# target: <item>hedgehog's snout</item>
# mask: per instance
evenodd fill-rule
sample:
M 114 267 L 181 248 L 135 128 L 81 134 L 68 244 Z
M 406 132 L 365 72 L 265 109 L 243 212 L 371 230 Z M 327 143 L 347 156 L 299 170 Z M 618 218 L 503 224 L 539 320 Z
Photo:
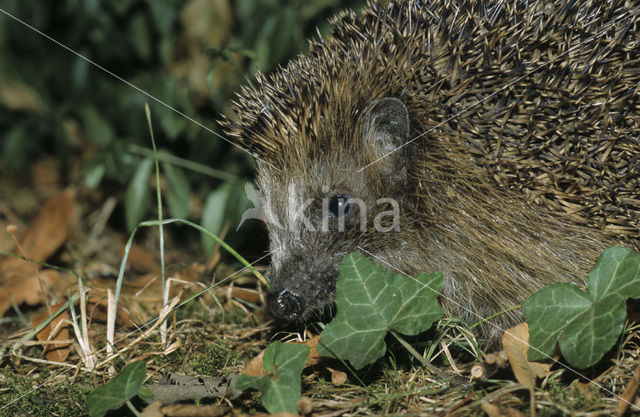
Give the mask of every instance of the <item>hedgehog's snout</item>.
M 295 291 L 286 288 L 279 291 L 267 294 L 267 301 L 268 309 L 271 315 L 276 319 L 291 322 L 298 320 L 303 312 L 302 299 Z

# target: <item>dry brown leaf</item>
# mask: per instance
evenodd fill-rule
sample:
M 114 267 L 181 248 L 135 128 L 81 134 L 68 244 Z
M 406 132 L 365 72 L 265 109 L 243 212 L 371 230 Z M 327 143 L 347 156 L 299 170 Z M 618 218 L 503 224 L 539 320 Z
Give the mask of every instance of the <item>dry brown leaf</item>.
M 155 401 L 150 404 L 140 413 L 140 417 L 163 417 L 166 415 L 161 411 L 162 405 L 163 404 L 159 401 Z
M 144 247 L 135 244 L 131 246 L 127 260 L 127 264 L 136 272 L 143 273 L 159 272 L 161 270 L 160 266 L 152 254 Z M 124 252 L 125 248 L 123 247 L 121 251 L 121 256 L 124 256 Z
M 62 193 L 49 199 L 44 205 L 38 214 L 34 219 L 30 227 L 21 241 L 20 245 L 26 256 L 37 261 L 43 262 L 50 256 L 58 250 L 67 239 L 69 231 L 75 212 L 75 204 L 74 197 L 69 193 Z M 5 262 L 0 263 L 0 278 L 4 267 Z M 10 261 L 15 258 L 9 258 L 6 262 Z
M 636 368 L 634 374 L 632 378 L 628 383 L 626 388 L 619 400 L 617 410 L 618 415 L 623 415 L 634 402 L 639 393 L 640 381 L 640 363 Z M 635 405 L 633 409 L 636 409 Z
M 552 364 L 551 363 L 529 362 L 527 359 L 527 352 L 529 347 L 528 340 L 529 338 L 528 323 L 522 323 L 504 332 L 502 339 L 502 345 L 507 354 L 512 370 L 517 380 L 522 384 L 531 389 L 535 388 L 535 381 L 537 377 L 543 377 L 547 375 Z
M 47 360 L 53 361 L 64 362 L 69 354 L 69 336 L 70 338 L 68 321 L 69 314 L 68 309 L 65 309 L 36 335 L 38 340 L 44 342 L 59 342 L 51 344 L 45 344 L 44 355 Z M 32 322 L 34 328 L 49 317 L 53 313 L 62 307 L 64 302 L 51 307 L 51 311 L 47 312 L 41 313 L 33 317 Z M 50 333 L 55 330 L 55 335 Z
M 39 304 L 43 300 L 42 287 L 49 288 L 55 284 L 60 278 L 60 274 L 54 270 L 49 270 L 39 271 L 35 269 L 33 264 L 23 261 L 24 265 L 16 265 L 11 269 L 2 273 L 2 285 L 0 288 L 0 318 L 11 307 L 12 301 L 17 305 L 24 303 L 31 305 Z
M 249 376 L 256 377 L 261 377 L 266 375 L 266 371 L 265 371 L 263 366 L 262 359 L 264 354 L 264 350 L 263 350 L 248 362 L 245 366 L 241 373 Z
M 132 321 L 141 322 L 148 320 L 150 312 L 159 312 L 162 307 L 162 282 L 160 272 L 154 272 L 136 277 L 125 276 L 122 285 L 118 306 L 125 308 L 128 314 L 118 318 L 126 321 L 125 325 L 130 326 Z M 190 286 L 195 290 L 203 287 L 193 283 L 198 281 L 201 274 L 191 273 L 193 267 L 189 267 L 175 274 L 179 279 L 186 282 L 179 282 L 173 279 L 169 281 L 170 289 L 169 298 L 173 298 Z M 106 299 L 107 290 L 115 291 L 116 280 L 110 279 L 96 278 L 89 281 L 92 290 L 91 294 L 97 297 Z M 118 315 L 122 314 L 120 309 Z
M 481 405 L 482 410 L 490 417 L 527 417 L 523 413 L 516 409 L 510 407 L 506 408 L 501 408 L 495 405 L 485 401 L 483 401 Z
M 37 190 L 38 195 L 50 196 L 59 193 L 62 181 L 61 172 L 62 172 L 60 159 L 55 157 L 46 157 L 33 162 L 30 168 L 32 181 L 31 179 L 32 186 Z
M 249 376 L 260 377 L 267 375 L 263 367 L 262 360 L 265 350 L 262 350 L 261 352 L 247 363 L 241 373 Z M 317 335 L 304 342 L 294 342 L 297 344 L 302 344 L 307 345 L 310 349 L 310 353 L 304 368 L 318 363 L 322 357 L 317 354 L 317 344 L 321 336 Z
M 20 247 L 26 256 L 37 261 L 43 262 L 63 245 L 67 238 L 75 211 L 75 203 L 72 195 L 68 193 L 62 193 L 48 200 L 36 217 L 20 243 Z M 0 262 L 0 317 L 4 314 L 11 305 L 11 298 L 17 304 L 26 303 L 32 305 L 40 303 L 43 297 L 42 288 L 47 289 L 59 280 L 60 276 L 56 271 L 50 270 L 39 272 L 41 266 L 28 261 L 12 257 L 5 257 Z
M 87 310 L 87 314 L 90 320 L 94 320 L 107 323 L 107 313 L 108 307 L 106 295 L 96 295 L 94 296 L 90 296 L 88 300 Z M 118 325 L 127 328 L 134 328 L 135 324 L 128 312 L 119 304 L 117 308 L 116 323 Z
M 502 339 L 502 344 L 505 351 L 513 372 L 519 382 L 530 390 L 530 413 L 532 417 L 535 417 L 535 396 L 534 394 L 536 377 L 543 377 L 547 375 L 552 364 L 551 363 L 529 362 L 527 358 L 527 352 L 529 348 L 529 332 L 527 323 L 522 323 L 504 332 Z
M 225 405 L 206 405 L 184 404 L 171 404 L 161 407 L 162 415 L 169 417 L 219 417 L 227 415 L 231 409 Z
M 0 220 L 0 251 L 13 251 L 15 246 L 14 239 L 12 235 L 9 231 L 11 229 L 18 229 L 13 232 L 17 235 L 21 231 L 17 227 L 11 223 L 7 221 Z M 19 236 L 16 237 L 19 239 Z

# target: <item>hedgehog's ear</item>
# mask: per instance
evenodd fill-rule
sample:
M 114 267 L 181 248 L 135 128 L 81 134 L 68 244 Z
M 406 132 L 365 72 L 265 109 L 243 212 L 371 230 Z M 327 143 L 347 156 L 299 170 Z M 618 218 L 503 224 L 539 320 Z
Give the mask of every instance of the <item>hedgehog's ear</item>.
M 364 114 L 363 131 L 365 136 L 364 140 L 368 142 L 370 148 L 373 152 L 373 156 L 383 173 L 394 182 L 404 182 L 406 178 L 407 153 L 404 145 L 409 141 L 410 129 L 409 112 L 402 101 L 393 97 L 386 97 L 372 101 Z

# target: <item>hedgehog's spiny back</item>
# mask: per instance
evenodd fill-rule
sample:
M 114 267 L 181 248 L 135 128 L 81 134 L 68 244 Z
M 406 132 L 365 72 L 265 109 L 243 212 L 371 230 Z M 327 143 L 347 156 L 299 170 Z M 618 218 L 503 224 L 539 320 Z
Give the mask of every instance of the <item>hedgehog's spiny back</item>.
M 230 134 L 265 160 L 278 167 L 306 169 L 310 156 L 333 150 L 354 155 L 363 153 L 354 137 L 359 112 L 374 98 L 396 96 L 406 103 L 415 135 L 428 131 L 419 141 L 428 152 L 430 142 L 440 131 L 453 132 L 475 160 L 499 186 L 515 188 L 539 203 L 579 224 L 590 225 L 622 238 L 640 249 L 640 164 L 640 86 L 640 5 L 626 8 L 624 1 L 568 3 L 559 0 L 526 2 L 480 1 L 393 1 L 385 8 L 371 3 L 360 19 L 350 12 L 333 19 L 335 33 L 328 39 L 312 44 L 311 53 L 294 61 L 267 78 L 259 77 L 256 87 L 246 90 L 235 106 L 240 120 Z

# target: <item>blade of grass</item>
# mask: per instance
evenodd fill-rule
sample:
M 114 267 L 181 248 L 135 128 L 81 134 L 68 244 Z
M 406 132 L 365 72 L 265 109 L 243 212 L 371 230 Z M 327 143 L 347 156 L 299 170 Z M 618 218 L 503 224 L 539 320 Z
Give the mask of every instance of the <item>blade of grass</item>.
M 151 118 L 150 110 L 148 102 L 145 105 L 145 111 L 153 149 L 153 156 L 155 165 L 156 185 L 157 208 L 158 212 L 158 221 L 162 222 L 163 216 L 162 207 L 161 190 L 159 169 L 158 154 L 155 142 L 154 133 Z M 168 291 L 166 291 L 165 262 L 163 226 L 161 222 L 158 226 L 159 230 L 160 264 L 161 262 L 161 285 L 163 297 L 162 300 L 162 307 L 166 306 L 168 301 Z M 165 320 L 160 329 L 162 343 L 165 344 L 166 342 L 167 329 L 166 328 L 167 324 Z
M 252 265 L 230 246 L 220 238 L 201 226 L 185 219 L 172 218 L 162 220 L 144 221 L 138 224 L 133 230 L 130 235 L 126 245 L 120 267 L 116 284 L 115 302 L 116 309 L 122 285 L 126 263 L 132 246 L 135 235 L 139 227 L 152 227 L 160 224 L 164 225 L 174 223 L 181 223 L 194 228 L 199 231 L 206 234 L 219 244 L 223 248 L 238 260 L 242 265 L 246 267 L 268 288 L 269 286 L 268 282 L 261 273 L 256 270 Z
M 216 235 L 199 225 L 187 220 L 175 218 L 170 218 L 162 221 L 163 224 L 176 223 L 181 223 L 194 228 L 210 237 L 223 248 L 238 260 L 242 265 L 246 267 L 268 288 L 269 284 L 265 277 L 259 272 L 245 259 L 241 255 L 225 242 Z M 158 221 L 143 221 L 138 225 L 144 227 L 157 225 Z
M 70 304 L 75 303 L 79 296 L 78 292 L 75 292 L 63 305 L 50 316 L 35 327 L 32 331 L 28 333 L 17 341 L 13 346 L 14 351 L 22 344 L 33 338 L 37 334 L 43 329 L 50 324 L 53 319 L 54 319 L 66 309 L 69 308 Z
M 212 177 L 229 182 L 239 182 L 243 180 L 236 175 L 212 168 L 196 162 L 181 158 L 163 151 L 158 151 L 157 156 L 159 161 L 164 162 Z M 128 144 L 127 149 L 132 153 L 133 153 L 148 157 L 153 157 L 154 153 L 153 150 L 134 144 Z

